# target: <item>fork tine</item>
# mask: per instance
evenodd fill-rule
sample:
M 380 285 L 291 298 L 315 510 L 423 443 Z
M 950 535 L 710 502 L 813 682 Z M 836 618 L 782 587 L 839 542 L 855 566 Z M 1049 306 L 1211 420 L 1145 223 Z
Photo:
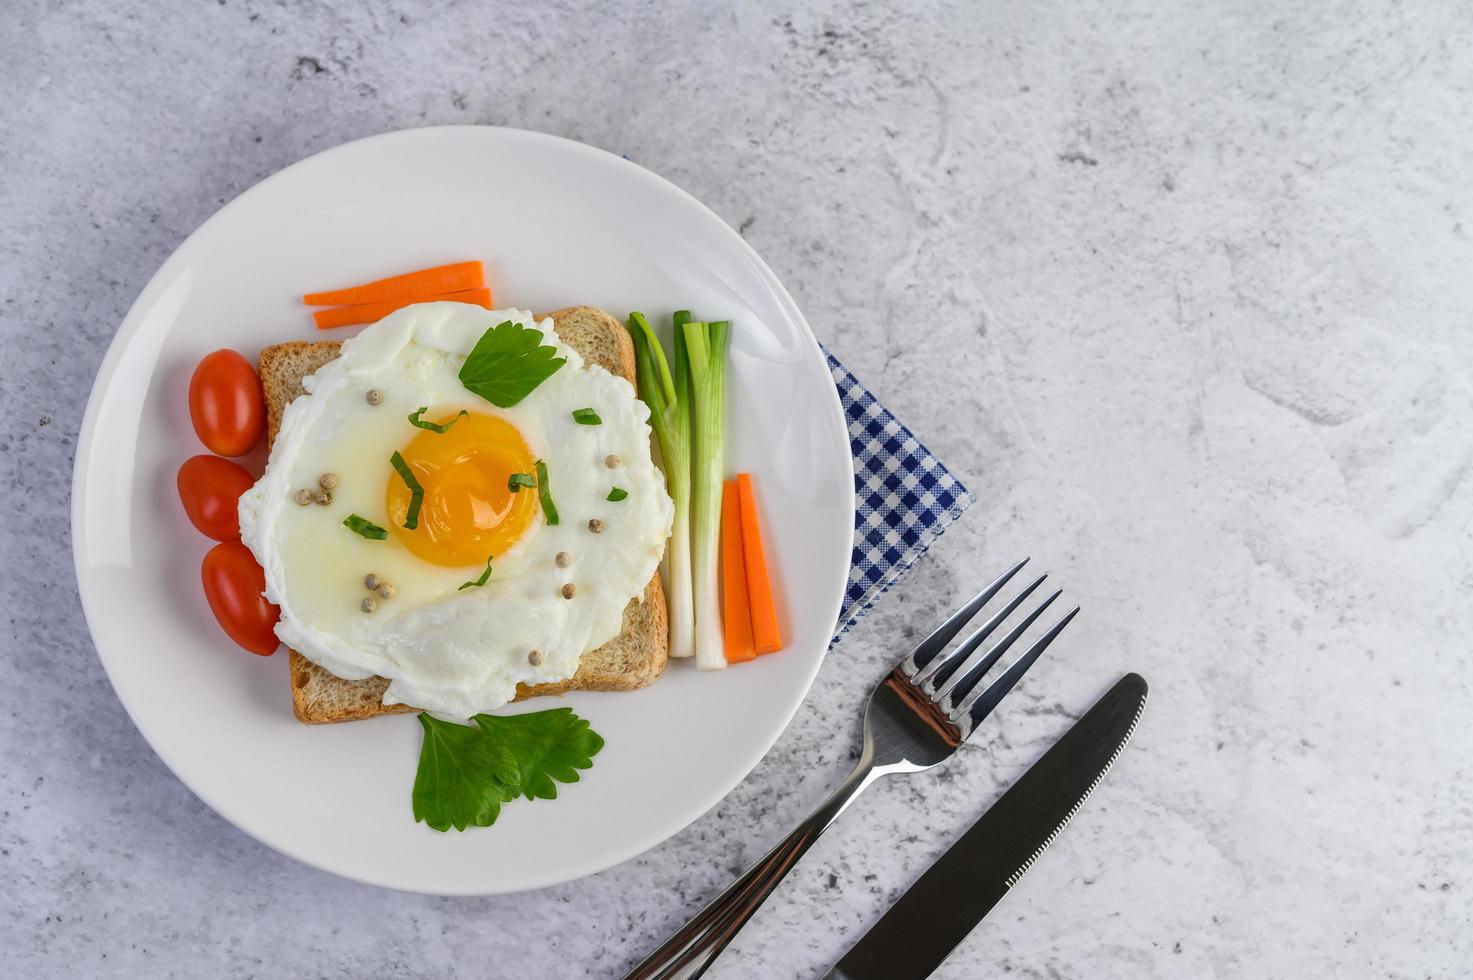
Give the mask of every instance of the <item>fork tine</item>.
M 1006 571 L 955 612 L 915 647 L 907 659 L 912 675 L 926 667 L 951 640 L 975 615 L 1030 559 L 1026 557 Z
M 984 675 L 1061 594 L 1063 590 L 1056 590 L 981 656 L 970 658 L 942 685 L 935 691 L 934 699 L 945 710 L 961 702 L 976 686 Z
M 937 658 L 928 668 L 917 673 L 912 680 L 929 696 L 934 696 L 937 687 L 951 677 L 973 651 L 993 633 L 1047 578 L 1046 574 L 1038 577 L 975 631 L 956 649 Z
M 1077 605 L 1053 625 L 1023 654 L 1007 667 L 1003 674 L 984 690 L 963 701 L 950 715 L 955 722 L 970 715 L 970 726 L 968 733 L 976 728 L 1007 695 L 1044 651 L 1081 610 Z

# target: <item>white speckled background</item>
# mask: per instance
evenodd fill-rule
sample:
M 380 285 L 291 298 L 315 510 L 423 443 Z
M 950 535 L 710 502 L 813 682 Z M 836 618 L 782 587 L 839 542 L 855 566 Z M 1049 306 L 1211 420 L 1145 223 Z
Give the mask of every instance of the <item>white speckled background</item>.
M 19 977 L 615 977 L 799 818 L 847 768 L 861 696 L 903 646 L 988 573 L 1023 552 L 1051 570 L 1087 612 L 997 717 L 996 737 L 938 772 L 872 790 L 805 861 L 720 963 L 719 977 L 817 977 L 925 865 L 1123 669 L 1145 673 L 1154 695 L 1136 741 L 1069 830 L 940 973 L 942 977 L 1461 977 L 1473 960 L 1473 565 L 1468 542 L 1473 503 L 1473 253 L 1465 223 L 1473 202 L 1473 10 L 1465 3 L 1104 2 L 853 4 L 795 0 L 737 14 L 703 3 L 149 3 L 14 1 L 0 18 L 0 455 L 3 675 L 0 700 L 0 975 Z M 67 530 L 69 476 L 84 400 L 108 339 L 152 271 L 216 207 L 285 164 L 353 137 L 429 123 L 492 123 L 543 129 L 625 154 L 691 191 L 743 232 L 786 282 L 822 339 L 964 479 L 980 503 L 832 655 L 793 725 L 751 778 L 711 813 L 655 851 L 594 878 L 518 898 L 439 900 L 384 892 L 317 873 L 265 849 L 212 814 L 163 767 L 129 723 L 98 666 L 75 593 Z

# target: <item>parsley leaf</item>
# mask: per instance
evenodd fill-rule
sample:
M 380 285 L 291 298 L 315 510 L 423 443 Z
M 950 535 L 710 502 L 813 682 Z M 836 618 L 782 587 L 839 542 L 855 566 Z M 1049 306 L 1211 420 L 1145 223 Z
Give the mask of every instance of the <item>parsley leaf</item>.
M 475 715 L 474 720 L 478 727 L 497 744 L 507 749 L 515 758 L 519 773 L 520 794 L 528 799 L 555 799 L 557 795 L 555 780 L 565 783 L 578 782 L 578 770 L 592 767 L 592 758 L 605 745 L 602 737 L 590 729 L 588 721 L 576 715 L 571 708 L 564 707 L 514 716 Z
M 504 741 L 487 738 L 481 729 L 443 721 L 421 712 L 419 719 L 424 729 L 421 753 L 412 795 L 413 811 L 416 822 L 422 822 L 442 833 L 453 827 L 462 831 L 468 826 L 490 826 L 498 817 L 501 804 L 516 799 L 520 792 L 519 762 Z
M 418 527 L 418 519 L 425 492 L 400 452 L 396 450 L 392 455 L 390 461 L 392 466 L 405 483 L 411 493 L 411 499 L 402 526 L 410 531 Z
M 342 523 L 353 532 L 365 538 L 375 540 L 382 540 L 387 538 L 387 530 L 355 514 L 350 514 Z
M 508 490 L 513 493 L 519 493 L 522 487 L 532 488 L 536 486 L 536 482 L 532 474 L 524 473 L 513 473 L 509 475 L 508 484 Z
M 451 426 L 464 417 L 468 417 L 469 411 L 461 410 L 447 422 L 443 423 L 426 422 L 422 418 L 423 414 L 428 410 L 428 406 L 422 406 L 408 416 L 408 421 L 415 427 L 432 431 L 442 435 L 449 430 Z
M 545 461 L 538 459 L 535 464 L 539 499 L 545 518 L 546 524 L 551 526 L 559 524 L 559 515 L 551 497 L 549 482 L 548 471 Z
M 423 730 L 421 753 L 412 795 L 414 819 L 440 832 L 493 825 L 502 805 L 518 799 L 556 799 L 558 783 L 579 782 L 579 769 L 588 769 L 605 742 L 587 723 L 566 707 L 507 717 L 476 714 L 473 727 L 442 721 L 422 712 L 419 717 Z
M 461 367 L 458 377 L 467 389 L 499 407 L 508 408 L 514 406 L 566 363 L 566 358 L 556 357 L 556 347 L 540 345 L 544 335 L 541 331 L 523 326 L 508 320 L 486 331 L 478 341 Z
M 628 497 L 628 492 L 621 488 L 613 487 L 605 499 L 611 502 L 616 502 L 624 500 Z
M 572 419 L 577 423 L 583 425 L 601 425 L 602 419 L 593 408 L 581 408 L 573 411 L 571 414 Z
M 489 579 L 492 572 L 492 563 L 494 556 L 488 556 L 484 570 L 479 579 L 468 581 L 459 586 L 457 591 L 464 590 L 468 588 L 484 586 Z

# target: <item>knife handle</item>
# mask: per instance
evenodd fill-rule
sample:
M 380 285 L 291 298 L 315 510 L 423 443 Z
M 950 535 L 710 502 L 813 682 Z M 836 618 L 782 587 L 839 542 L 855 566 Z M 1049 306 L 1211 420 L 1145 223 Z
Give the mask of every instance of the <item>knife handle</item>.
M 748 870 L 626 976 L 624 980 L 692 980 L 702 975 L 815 841 L 865 788 L 881 774 L 865 758 L 840 786 L 780 843 Z

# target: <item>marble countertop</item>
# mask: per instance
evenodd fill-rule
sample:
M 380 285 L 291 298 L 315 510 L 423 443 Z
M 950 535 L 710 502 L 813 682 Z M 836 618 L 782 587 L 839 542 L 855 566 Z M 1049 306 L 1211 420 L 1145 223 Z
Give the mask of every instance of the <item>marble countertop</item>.
M 0 974 L 15 976 L 616 977 L 817 802 L 850 761 L 835 740 L 900 641 L 938 617 L 986 573 L 1027 552 L 1086 607 L 1047 667 L 999 713 L 995 737 L 929 776 L 881 784 L 823 839 L 712 972 L 722 978 L 814 977 L 1123 670 L 1140 670 L 1154 690 L 1135 742 L 1060 840 L 937 975 L 941 977 L 1455 977 L 1473 961 L 1473 556 L 1473 423 L 1472 66 L 1459 4 L 1060 3 L 891 5 L 797 0 L 761 11 L 694 2 L 513 4 L 394 0 L 334 5 L 231 0 L 160 10 L 141 0 L 64 4 L 19 0 L 0 23 L 0 350 L 4 679 L 0 689 Z M 485 123 L 542 129 L 622 153 L 690 190 L 746 236 L 789 287 L 821 339 L 969 484 L 979 503 L 833 653 L 791 727 L 750 778 L 709 814 L 655 850 L 593 878 L 521 896 L 456 901 L 397 894 L 330 877 L 269 851 L 213 814 L 167 771 L 125 717 L 96 659 L 75 592 L 68 537 L 69 476 L 85 398 L 106 345 L 138 291 L 173 248 L 220 205 L 285 164 L 353 137 L 432 123 Z

